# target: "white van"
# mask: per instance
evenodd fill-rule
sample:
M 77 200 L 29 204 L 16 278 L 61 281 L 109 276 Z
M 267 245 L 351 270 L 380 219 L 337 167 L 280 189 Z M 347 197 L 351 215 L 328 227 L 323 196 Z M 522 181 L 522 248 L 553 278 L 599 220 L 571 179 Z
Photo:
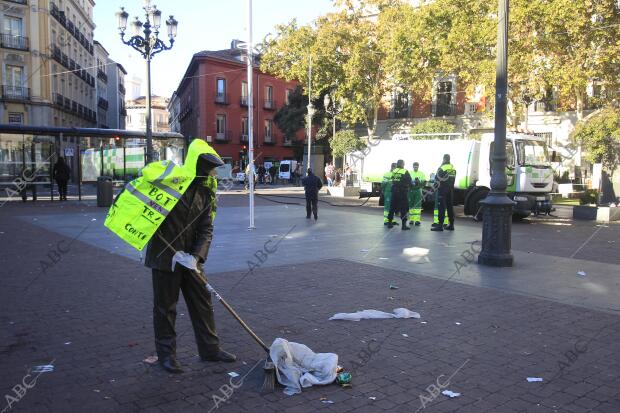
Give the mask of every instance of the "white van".
M 288 180 L 292 179 L 292 173 L 295 169 L 297 165 L 297 161 L 293 160 L 284 160 L 280 162 L 279 172 L 278 175 L 279 179 Z

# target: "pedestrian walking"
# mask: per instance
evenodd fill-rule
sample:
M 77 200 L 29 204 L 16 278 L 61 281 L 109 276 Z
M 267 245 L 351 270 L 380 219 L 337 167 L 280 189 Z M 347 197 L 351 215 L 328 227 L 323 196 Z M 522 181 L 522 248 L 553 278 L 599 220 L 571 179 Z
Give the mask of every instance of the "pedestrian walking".
M 426 181 L 426 177 L 424 173 L 419 170 L 419 163 L 414 161 L 412 171 L 409 172 L 412 180 L 412 186 L 409 192 L 409 216 L 410 224 L 417 226 L 421 226 L 421 217 L 423 197 L 422 190 Z
M 394 226 L 393 220 L 394 214 L 399 212 L 402 224 L 401 230 L 411 230 L 407 225 L 408 211 L 408 193 L 412 183 L 411 178 L 408 171 L 404 169 L 404 160 L 398 160 L 396 167 L 392 172 L 391 180 L 392 184 L 392 192 L 390 210 L 388 217 L 388 227 L 391 228 Z
M 66 163 L 64 157 L 59 157 L 53 168 L 53 177 L 56 182 L 58 187 L 59 197 L 60 200 L 67 200 L 67 187 L 69 179 L 70 179 L 71 171 L 69 167 Z
M 257 171 L 258 177 L 258 183 L 264 183 L 265 178 L 266 170 L 263 164 L 260 164 Z
M 269 169 L 269 173 L 272 185 L 275 185 L 276 181 L 276 177 L 277 169 L 278 169 L 274 163 Z
M 217 182 L 215 176 L 215 168 L 225 163 L 206 142 L 195 139 L 189 147 L 186 164 L 195 163 L 195 176 L 185 191 L 159 227 L 147 247 L 145 265 L 152 269 L 152 275 L 154 299 L 153 316 L 156 350 L 161 367 L 171 373 L 182 373 L 183 370 L 176 358 L 176 333 L 175 329 L 176 309 L 180 291 L 182 291 L 189 313 L 195 335 L 199 355 L 202 361 L 215 361 L 232 362 L 236 360 L 235 356 L 221 349 L 219 338 L 216 331 L 211 294 L 207 291 L 206 287 L 193 273 L 207 258 L 213 234 L 213 222 L 215 218 Z
M 390 210 L 392 189 L 392 172 L 396 167 L 397 163 L 391 163 L 390 171 L 386 172 L 383 176 L 381 187 L 382 192 L 381 197 L 383 201 L 384 210 L 383 213 L 384 221 L 384 225 L 388 225 L 390 223 L 388 218 Z
M 294 184 L 295 186 L 299 186 L 301 178 L 301 164 L 299 163 L 297 163 L 295 169 L 293 173 L 294 175 Z
M 303 178 L 302 183 L 304 187 L 306 202 L 306 210 L 307 214 L 306 219 L 311 219 L 311 213 L 316 221 L 318 218 L 318 192 L 322 187 L 322 183 L 320 179 L 314 175 L 312 169 L 308 169 L 307 176 Z
M 430 231 L 443 231 L 444 229 L 452 231 L 454 230 L 453 190 L 456 176 L 456 171 L 454 167 L 450 162 L 450 154 L 444 154 L 442 165 L 437 169 L 436 177 L 439 181 L 437 192 L 438 210 L 438 221 L 437 225 L 432 227 Z M 447 212 L 449 225 L 442 225 L 445 219 L 446 212 Z

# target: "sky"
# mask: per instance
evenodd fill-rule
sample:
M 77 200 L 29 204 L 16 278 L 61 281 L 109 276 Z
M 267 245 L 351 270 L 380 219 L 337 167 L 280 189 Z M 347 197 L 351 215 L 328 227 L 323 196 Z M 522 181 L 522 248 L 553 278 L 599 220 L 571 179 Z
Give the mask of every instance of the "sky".
M 203 50 L 216 50 L 229 48 L 232 39 L 247 40 L 247 8 L 248 0 L 156 0 L 151 3 L 156 4 L 158 9 L 162 11 L 162 30 L 159 37 L 168 44 L 167 32 L 164 22 L 172 14 L 178 22 L 178 34 L 172 49 L 155 55 L 151 63 L 152 77 L 152 90 L 154 95 L 170 97 L 178 85 L 189 64 L 193 54 Z M 95 32 L 95 40 L 99 41 L 110 54 L 110 58 L 121 64 L 128 72 L 126 79 L 137 76 L 143 79 L 143 94 L 145 90 L 146 69 L 144 60 L 140 54 L 129 46 L 124 45 L 120 40 L 115 13 L 122 5 L 129 14 L 129 23 L 137 16 L 144 22 L 143 0 L 97 0 L 94 10 Z M 275 29 L 275 25 L 288 22 L 294 18 L 301 24 L 311 22 L 319 16 L 333 10 L 331 0 L 253 0 L 253 40 L 258 42 Z M 132 30 L 128 26 L 127 33 L 132 35 Z

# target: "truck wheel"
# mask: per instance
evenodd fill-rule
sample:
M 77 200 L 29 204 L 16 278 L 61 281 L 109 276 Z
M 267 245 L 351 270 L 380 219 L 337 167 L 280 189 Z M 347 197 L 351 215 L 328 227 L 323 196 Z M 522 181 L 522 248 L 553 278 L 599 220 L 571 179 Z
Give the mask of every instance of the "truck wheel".
M 479 189 L 469 196 L 467 202 L 467 207 L 469 214 L 473 216 L 474 220 L 478 221 L 482 221 L 482 204 L 479 203 L 488 195 L 489 191 L 488 189 Z

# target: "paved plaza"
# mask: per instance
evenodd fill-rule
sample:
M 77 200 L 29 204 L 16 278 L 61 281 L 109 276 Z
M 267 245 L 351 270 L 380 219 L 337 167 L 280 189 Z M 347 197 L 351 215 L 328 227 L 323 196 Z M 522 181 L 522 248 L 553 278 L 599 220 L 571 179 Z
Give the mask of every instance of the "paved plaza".
M 236 364 L 203 363 L 199 360 L 185 303 L 180 301 L 177 322 L 179 360 L 187 373 L 173 376 L 143 361 L 154 353 L 150 271 L 141 264 L 141 255 L 103 228 L 106 209 L 94 207 L 94 201 L 8 203 L 0 209 L 2 287 L 0 291 L 0 383 L 5 411 L 35 412 L 97 411 L 348 412 L 620 412 L 620 282 L 619 225 L 575 222 L 563 216 L 534 218 L 513 225 L 514 268 L 479 267 L 475 262 L 481 236 L 481 224 L 460 217 L 456 232 L 430 233 L 430 216 L 425 214 L 423 226 L 406 232 L 383 227 L 381 210 L 356 200 L 320 202 L 318 222 L 307 220 L 299 191 L 265 191 L 257 198 L 256 229 L 248 231 L 247 195 L 239 193 L 221 195 L 214 239 L 205 269 L 210 281 L 267 343 L 278 337 L 307 345 L 315 351 L 337 353 L 341 364 L 354 375 L 351 389 L 333 385 L 310 388 L 295 396 L 285 396 L 280 387 L 270 394 L 261 394 L 263 352 L 220 305 L 215 302 L 216 320 L 224 347 L 238 356 Z M 334 313 L 373 309 L 390 312 L 401 306 L 420 313 L 421 319 L 364 320 L 357 322 L 328 320 Z M 247 377 L 233 393 L 226 393 L 231 371 Z M 270 239 L 277 250 L 264 256 L 258 253 Z M 42 365 L 53 365 L 53 371 L 37 373 Z M 446 389 L 461 395 L 452 398 L 440 393 Z

